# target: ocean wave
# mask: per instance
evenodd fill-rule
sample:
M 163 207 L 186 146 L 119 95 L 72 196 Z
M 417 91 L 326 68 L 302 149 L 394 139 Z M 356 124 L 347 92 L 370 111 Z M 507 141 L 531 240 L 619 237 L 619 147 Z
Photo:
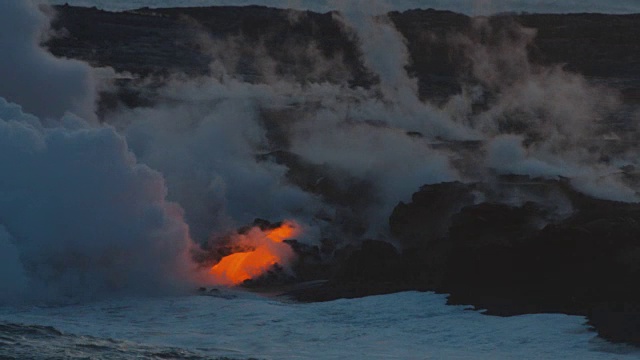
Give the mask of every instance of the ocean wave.
M 7 322 L 0 322 L 0 359 L 18 359 L 22 360 L 37 359 L 163 359 L 189 360 L 210 359 L 213 358 L 203 353 L 172 347 L 161 347 L 141 344 L 119 340 L 98 338 L 90 336 L 82 336 L 64 333 L 54 327 L 28 324 L 22 324 Z M 216 359 L 232 359 L 227 357 L 219 357 Z

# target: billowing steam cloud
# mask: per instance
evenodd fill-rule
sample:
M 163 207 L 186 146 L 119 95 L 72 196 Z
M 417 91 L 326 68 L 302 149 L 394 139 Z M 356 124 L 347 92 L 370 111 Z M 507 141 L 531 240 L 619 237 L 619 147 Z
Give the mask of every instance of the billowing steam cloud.
M 634 190 L 618 178 L 620 172 L 615 164 L 600 160 L 609 156 L 604 139 L 610 130 L 603 123 L 619 108 L 619 101 L 614 92 L 590 84 L 581 76 L 567 72 L 558 67 L 547 67 L 537 66 L 529 62 L 527 48 L 535 37 L 535 30 L 525 29 L 514 23 L 501 24 L 500 30 L 495 29 L 486 18 L 474 19 L 474 38 L 458 36 L 451 40 L 460 45 L 469 59 L 472 73 L 479 85 L 450 100 L 454 120 L 465 124 L 480 133 L 487 143 L 488 151 L 486 165 L 500 173 L 550 177 L 562 176 L 571 178 L 577 189 L 596 197 L 622 201 L 640 201 Z M 475 102 L 470 95 L 477 96 L 480 91 L 480 97 L 492 97 L 486 110 L 474 114 L 470 106 Z M 489 39 L 482 42 L 481 37 Z
M 436 108 L 420 100 L 418 96 L 418 80 L 409 76 L 405 69 L 411 62 L 405 39 L 386 15 L 380 15 L 380 9 L 389 8 L 385 1 L 354 1 L 352 2 L 338 2 L 343 15 L 336 15 L 335 19 L 343 24 L 345 32 L 351 35 L 359 46 L 362 52 L 364 65 L 378 77 L 379 81 L 378 90 L 381 96 L 380 100 L 386 106 L 382 113 L 387 115 L 383 121 L 390 126 L 399 127 L 407 131 L 418 131 L 431 137 L 440 136 L 455 139 L 466 138 L 472 135 L 465 129 L 452 122 Z M 380 109 L 376 109 L 372 114 L 380 113 Z
M 183 205 L 194 237 L 202 241 L 214 232 L 226 231 L 250 223 L 256 218 L 307 218 L 320 206 L 313 196 L 283 180 L 287 169 L 283 166 L 267 162 L 257 162 L 256 155 L 270 150 L 259 116 L 260 106 L 274 99 L 277 95 L 269 95 L 266 88 L 241 83 L 223 84 L 213 81 L 202 85 L 175 85 L 178 92 L 165 93 L 167 97 L 189 101 L 173 106 L 162 106 L 120 114 L 117 120 L 129 123 L 125 133 L 132 149 L 140 160 L 163 173 L 169 185 L 169 194 L 171 199 Z M 200 94 L 197 102 L 191 96 L 196 93 Z
M 122 128 L 134 153 L 143 162 L 162 172 L 167 180 L 170 198 L 183 206 L 194 237 L 202 241 L 213 232 L 248 223 L 256 216 L 277 220 L 291 217 L 322 227 L 316 220 L 318 214 L 336 223 L 365 221 L 369 236 L 385 236 L 386 217 L 398 201 L 405 200 L 422 185 L 453 180 L 480 180 L 492 172 L 554 177 L 571 176 L 577 188 L 599 197 L 632 200 L 634 191 L 616 178 L 616 168 L 598 162 L 604 149 L 585 151 L 586 143 L 600 137 L 598 123 L 618 106 L 615 97 L 560 68 L 531 65 L 526 50 L 536 33 L 513 24 L 496 32 L 486 20 L 476 19 L 472 36 L 453 35 L 448 41 L 458 47 L 468 57 L 471 83 L 465 84 L 463 92 L 441 107 L 419 99 L 417 81 L 404 70 L 411 60 L 404 39 L 387 17 L 379 15 L 385 3 L 335 2 L 343 13 L 333 16 L 360 48 L 363 63 L 378 82 L 367 89 L 350 87 L 347 76 L 319 77 L 317 72 L 303 80 L 281 74 L 261 43 L 246 44 L 241 36 L 224 40 L 201 37 L 212 58 L 212 77 L 195 80 L 172 79 L 160 92 L 161 106 L 111 114 L 107 120 Z M 326 180 L 323 176 L 301 182 L 290 177 L 291 168 L 300 164 L 256 160 L 277 150 L 295 154 L 302 163 L 322 168 L 323 175 L 339 179 L 343 183 L 367 183 L 367 206 L 348 209 L 304 191 Z M 309 69 L 345 69 L 318 53 Z M 463 152 L 454 145 L 463 139 L 485 143 L 481 151 Z M 255 60 L 247 66 L 260 76 L 248 79 L 237 62 L 240 58 Z M 310 54 L 308 47 L 290 50 L 295 54 Z M 484 110 L 473 110 L 479 102 L 484 102 Z
M 56 59 L 37 46 L 38 37 L 46 28 L 45 18 L 30 1 L 3 1 L 0 5 L 0 44 L 2 55 L 0 62 L 0 95 L 25 104 L 28 110 L 47 118 L 43 120 L 23 112 L 21 107 L 0 97 L 0 249 L 3 290 L 0 294 L 0 302 L 31 298 L 35 300 L 104 295 L 120 291 L 153 292 L 173 284 L 183 283 L 188 271 L 190 238 L 179 207 L 165 201 L 166 189 L 162 175 L 144 165 L 138 164 L 128 148 L 125 139 L 110 127 L 95 127 L 70 113 L 61 117 L 66 111 L 92 115 L 93 93 L 90 66 L 77 61 Z
M 372 42 L 364 47 L 365 62 L 381 82 L 370 89 L 352 88 L 347 84 L 348 77 L 336 77 L 301 83 L 287 76 L 280 77 L 270 66 L 266 53 L 236 42 L 205 40 L 212 58 L 212 77 L 195 81 L 171 81 L 160 93 L 161 98 L 171 100 L 159 106 L 113 114 L 106 120 L 122 128 L 133 151 L 141 161 L 162 172 L 168 182 L 170 198 L 183 206 L 194 237 L 202 241 L 213 231 L 245 224 L 259 216 L 277 220 L 292 217 L 311 224 L 319 212 L 337 222 L 354 220 L 343 218 L 343 211 L 321 203 L 318 196 L 303 191 L 287 177 L 288 167 L 268 161 L 257 161 L 256 156 L 277 151 L 288 151 L 301 157 L 303 162 L 323 168 L 326 175 L 342 178 L 345 173 L 355 181 L 372 183 L 372 203 L 360 214 L 372 224 L 370 236 L 383 235 L 388 214 L 399 200 L 406 200 L 420 185 L 458 179 L 457 171 L 449 165 L 447 155 L 433 149 L 427 141 L 406 133 L 412 131 L 433 137 L 444 134 L 452 138 L 466 137 L 470 131 L 448 120 L 446 113 L 418 99 L 416 80 L 409 78 L 402 65 L 408 61 L 403 39 L 388 19 L 379 21 L 367 15 L 342 18 L 344 30 L 356 38 L 371 38 L 363 31 L 382 32 L 397 49 L 397 55 L 379 51 Z M 258 83 L 245 81 L 234 60 L 248 53 L 258 60 L 252 66 L 261 75 Z M 335 60 L 318 57 L 311 64 L 311 69 L 325 69 Z M 285 134 L 286 141 L 273 140 L 274 129 Z M 320 176 L 309 180 L 313 185 L 326 179 Z M 310 49 L 306 47 L 292 52 L 308 54 Z
M 350 86 L 346 68 L 338 65 L 340 56 L 327 60 L 309 43 L 291 51 L 311 61 L 310 78 L 283 75 L 261 46 L 243 44 L 242 37 L 214 41 L 203 35 L 201 42 L 212 56 L 211 76 L 191 80 L 172 75 L 156 93 L 154 107 L 114 110 L 103 120 L 116 128 L 92 126 L 65 111 L 92 117 L 94 87 L 87 64 L 53 58 L 36 45 L 46 19 L 26 0 L 0 4 L 1 29 L 23 27 L 25 36 L 0 35 L 0 46 L 16 56 L 0 58 L 0 75 L 8 74 L 20 62 L 29 72 L 0 83 L 0 111 L 0 274 L 15 296 L 35 285 L 53 296 L 104 293 L 114 289 L 155 289 L 188 276 L 191 237 L 201 243 L 262 217 L 274 221 L 295 218 L 311 241 L 326 236 L 345 240 L 387 236 L 387 219 L 395 203 L 409 198 L 421 185 L 453 180 L 472 181 L 485 180 L 497 173 L 572 178 L 574 187 L 598 197 L 634 201 L 636 192 L 618 176 L 617 166 L 630 158 L 602 160 L 607 154 L 606 146 L 591 146 L 603 136 L 600 122 L 618 106 L 616 99 L 561 68 L 532 66 L 526 50 L 536 33 L 513 24 L 502 34 L 483 20 L 476 20 L 475 36 L 454 35 L 446 40 L 458 46 L 469 61 L 469 83 L 463 85 L 463 91 L 440 106 L 419 99 L 417 82 L 404 70 L 411 60 L 404 38 L 387 17 L 345 9 L 335 17 L 360 50 L 363 64 L 377 81 L 367 88 Z M 236 64 L 245 55 L 250 53 L 259 77 L 249 79 Z M 470 152 L 462 142 L 476 144 Z M 305 74 L 301 69 L 289 73 Z
M 23 114 L 16 105 L 9 104 L 0 98 L 0 218 L 4 268 L 9 288 L 37 290 L 37 296 L 53 297 L 103 294 L 124 289 L 131 290 L 153 291 L 187 274 L 188 226 L 183 222 L 181 208 L 165 201 L 166 189 L 161 175 L 136 161 L 129 151 L 124 139 L 111 128 L 90 128 L 78 119 L 65 119 L 66 124 L 49 128 L 45 127 L 34 117 Z M 13 292 L 3 292 L 2 296 L 12 297 Z
M 21 104 L 27 111 L 40 117 L 60 118 L 67 110 L 87 119 L 95 118 L 93 112 L 96 94 L 96 90 L 90 66 L 79 61 L 56 58 L 41 48 L 38 43 L 48 33 L 49 19 L 38 9 L 36 0 L 1 1 L 0 4 L 0 73 L 0 94 L 9 101 Z

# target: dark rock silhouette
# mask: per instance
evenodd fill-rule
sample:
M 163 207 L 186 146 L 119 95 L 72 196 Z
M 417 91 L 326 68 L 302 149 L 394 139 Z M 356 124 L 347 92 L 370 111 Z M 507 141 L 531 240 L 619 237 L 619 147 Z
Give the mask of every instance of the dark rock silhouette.
M 178 73 L 194 76 L 209 74 L 213 53 L 197 40 L 205 33 L 215 41 L 232 37 L 241 38 L 247 49 L 264 47 L 266 54 L 275 61 L 277 74 L 301 81 L 345 81 L 334 77 L 335 69 L 313 78 L 314 58 L 298 49 L 313 43 L 325 58 L 339 58 L 346 71 L 339 73 L 353 86 L 368 86 L 377 80 L 363 65 L 360 52 L 351 37 L 346 35 L 331 13 L 323 14 L 275 9 L 260 6 L 193 8 L 147 9 L 116 13 L 71 6 L 56 6 L 57 17 L 52 26 L 61 35 L 49 39 L 46 45 L 54 55 L 82 59 L 96 66 L 112 66 L 115 70 L 146 76 L 161 76 Z M 564 64 L 564 68 L 594 78 L 620 90 L 627 101 L 637 103 L 640 86 L 640 47 L 637 43 L 637 35 L 640 31 L 640 15 L 567 14 L 562 15 L 529 14 L 523 15 L 509 14 L 490 18 L 490 25 L 497 29 L 507 29 L 514 23 L 537 30 L 537 35 L 528 50 L 531 60 L 540 65 Z M 407 40 L 412 63 L 407 70 L 419 80 L 420 96 L 436 102 L 460 91 L 460 79 L 469 78 L 468 60 L 450 37 L 457 35 L 474 36 L 473 23 L 471 17 L 447 11 L 429 10 L 390 12 L 389 17 Z M 261 73 L 255 69 L 255 53 L 246 52 L 234 70 L 247 81 L 262 82 Z M 145 105 L 149 100 L 122 81 L 118 95 L 126 105 Z M 497 31 L 482 40 L 489 43 L 508 33 Z M 115 99 L 106 94 L 103 107 L 113 106 Z
M 640 205 L 594 199 L 576 192 L 561 180 L 547 180 L 516 177 L 509 180 L 514 187 L 521 181 L 523 191 L 533 183 L 549 189 L 561 190 L 572 203 L 574 211 L 568 218 L 559 218 L 543 204 L 530 201 L 518 206 L 492 202 L 462 205 L 447 217 L 448 211 L 438 214 L 430 210 L 440 197 L 467 202 L 472 191 L 490 185 L 453 183 L 425 186 L 413 196 L 412 204 L 399 204 L 391 218 L 391 226 L 400 237 L 411 236 L 415 240 L 399 254 L 391 245 L 365 243 L 346 260 L 342 272 L 338 272 L 329 282 L 317 288 L 293 294 L 295 298 L 305 301 L 328 300 L 341 297 L 354 297 L 409 289 L 435 291 L 450 294 L 449 302 L 453 304 L 471 304 L 489 314 L 507 316 L 530 313 L 563 313 L 587 316 L 600 335 L 610 340 L 638 344 L 640 333 L 640 292 L 635 285 L 640 279 Z M 419 220 L 431 223 L 434 218 L 449 224 L 447 231 L 436 233 Z

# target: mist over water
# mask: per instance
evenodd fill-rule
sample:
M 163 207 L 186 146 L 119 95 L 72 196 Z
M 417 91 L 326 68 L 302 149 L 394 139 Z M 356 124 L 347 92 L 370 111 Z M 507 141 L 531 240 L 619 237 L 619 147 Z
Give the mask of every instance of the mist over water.
M 234 359 L 260 358 L 265 359 L 342 359 L 346 357 L 382 359 L 422 359 L 426 358 L 461 359 L 511 359 L 516 358 L 539 359 L 576 358 L 589 360 L 602 359 L 635 359 L 638 353 L 628 347 L 611 345 L 594 338 L 583 323 L 584 318 L 553 314 L 504 318 L 483 316 L 462 306 L 447 306 L 445 296 L 428 293 L 409 292 L 398 294 L 312 304 L 288 304 L 244 293 L 226 293 L 231 299 L 206 296 L 172 297 L 165 299 L 122 299 L 60 308 L 18 309 L 8 314 L 0 308 L 0 315 L 8 324 L 0 322 L 0 333 L 8 340 L 19 339 L 20 345 L 10 348 L 0 347 L 0 355 L 23 356 L 36 359 L 55 357 L 62 352 L 71 356 L 112 359 L 142 358 L 207 359 L 222 357 Z M 48 327 L 18 325 L 14 322 L 47 323 Z

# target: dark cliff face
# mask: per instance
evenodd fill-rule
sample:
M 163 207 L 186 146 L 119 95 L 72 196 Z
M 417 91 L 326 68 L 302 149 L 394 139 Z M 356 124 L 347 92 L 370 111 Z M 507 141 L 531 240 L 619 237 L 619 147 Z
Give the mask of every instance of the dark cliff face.
M 209 73 L 212 57 L 225 57 L 203 48 L 202 35 L 214 40 L 234 38 L 253 45 L 247 48 L 263 48 L 265 54 L 275 61 L 276 70 L 280 75 L 293 77 L 301 82 L 326 80 L 341 81 L 345 78 L 354 86 L 366 86 L 376 79 L 362 64 L 361 54 L 352 37 L 345 32 L 332 13 L 323 14 L 282 10 L 256 6 L 164 9 L 141 9 L 137 11 L 114 13 L 85 8 L 58 6 L 56 10 L 58 14 L 53 26 L 64 36 L 51 38 L 46 45 L 54 55 L 83 59 L 97 66 L 110 66 L 118 71 L 146 75 L 161 75 L 180 73 L 196 76 Z M 640 29 L 640 15 L 573 14 L 569 15 L 507 15 L 490 18 L 488 22 L 494 32 L 484 34 L 477 40 L 488 43 L 509 35 L 509 27 L 516 24 L 535 30 L 535 39 L 528 49 L 531 60 L 542 65 L 560 64 L 566 69 L 591 77 L 619 79 L 619 86 L 630 100 L 636 99 L 640 80 L 640 46 L 636 40 Z M 444 98 L 460 91 L 460 79 L 469 78 L 469 64 L 456 38 L 462 36 L 478 37 L 473 18 L 447 11 L 425 10 L 412 10 L 401 13 L 392 11 L 388 16 L 406 39 L 411 61 L 408 71 L 419 80 L 421 98 L 433 99 Z M 237 65 L 248 80 L 260 82 L 260 73 L 252 60 L 260 53 L 247 52 Z M 318 56 L 338 60 L 346 71 L 338 73 L 337 67 L 320 74 L 310 68 Z M 306 53 L 298 50 L 312 43 L 319 53 Z
M 602 336 L 612 340 L 638 344 L 640 339 L 639 314 L 640 293 L 635 285 L 640 278 L 639 264 L 640 234 L 640 206 L 594 199 L 575 192 L 560 181 L 521 179 L 514 182 L 521 185 L 522 192 L 527 192 L 532 183 L 563 194 L 573 207 L 570 217 L 558 217 L 547 201 L 531 201 L 515 206 L 488 201 L 464 207 L 451 217 L 449 231 L 436 241 L 441 246 L 421 245 L 416 248 L 438 249 L 438 254 L 430 256 L 447 260 L 439 268 L 441 272 L 425 271 L 437 290 L 451 294 L 449 302 L 459 304 L 473 304 L 491 314 L 506 315 L 546 312 L 557 312 L 586 315 Z M 420 193 L 428 194 L 430 187 L 426 187 L 414 196 L 414 201 L 406 206 L 416 209 L 429 204 L 428 197 L 419 197 Z M 408 221 L 404 228 L 420 228 L 410 213 L 394 221 Z M 432 239 L 431 232 L 424 232 L 416 238 Z M 433 265 L 423 259 L 423 265 L 427 268 Z
M 339 57 L 347 69 L 351 81 L 357 86 L 368 82 L 366 71 L 358 60 L 360 55 L 352 40 L 343 33 L 339 23 L 334 20 L 331 13 L 294 12 L 257 6 L 165 9 L 141 9 L 136 11 L 116 13 L 87 8 L 59 6 L 53 27 L 63 35 L 49 40 L 46 45 L 54 55 L 83 59 L 96 66 L 110 66 L 120 72 L 128 72 L 145 76 L 181 73 L 193 76 L 209 74 L 211 61 L 215 58 L 224 58 L 224 54 L 212 52 L 206 48 L 208 42 L 223 41 L 241 41 L 245 50 L 240 61 L 236 64 L 238 73 L 244 74 L 246 80 L 260 82 L 260 74 L 258 69 L 253 68 L 256 56 L 265 55 L 276 61 L 277 73 L 283 76 L 291 76 L 300 81 L 321 80 L 306 78 L 314 69 L 309 68 L 316 62 L 310 56 Z M 319 54 L 300 53 L 300 49 L 313 44 Z M 262 49 L 263 55 L 251 50 Z
M 189 31 L 188 27 L 172 18 L 134 13 L 114 13 L 102 11 L 92 8 L 82 8 L 62 6 L 56 8 L 57 16 L 52 25 L 60 35 L 50 39 L 46 45 L 55 56 L 75 58 L 84 60 L 95 66 L 109 66 L 120 72 L 129 72 L 142 75 L 163 74 L 180 71 L 189 74 L 200 74 L 207 71 L 209 58 L 192 46 L 193 31 Z
M 566 69 L 589 76 L 600 77 L 633 77 L 637 78 L 640 73 L 640 46 L 635 38 L 640 30 L 640 15 L 568 14 L 570 15 L 524 15 L 516 18 L 522 25 L 537 29 L 536 44 L 538 55 L 546 64 L 559 63 L 566 63 Z
M 601 77 L 637 77 L 640 72 L 640 46 L 636 40 L 636 35 L 640 30 L 640 15 L 569 14 L 565 15 L 539 14 L 526 14 L 522 15 L 501 15 L 487 19 L 490 26 L 497 29 L 507 28 L 509 24 L 514 22 L 527 28 L 536 29 L 536 37 L 530 49 L 530 55 L 536 62 L 547 65 L 556 64 L 565 64 L 566 69 L 588 76 Z M 458 33 L 469 34 L 473 26 L 471 18 L 455 13 L 430 10 L 414 10 L 401 13 L 396 12 L 389 14 L 396 26 L 407 39 L 414 64 L 413 69 L 420 77 L 428 74 L 455 75 L 459 70 L 457 62 L 451 57 L 455 52 L 446 41 L 446 36 Z M 492 38 L 488 37 L 482 40 L 490 43 Z

